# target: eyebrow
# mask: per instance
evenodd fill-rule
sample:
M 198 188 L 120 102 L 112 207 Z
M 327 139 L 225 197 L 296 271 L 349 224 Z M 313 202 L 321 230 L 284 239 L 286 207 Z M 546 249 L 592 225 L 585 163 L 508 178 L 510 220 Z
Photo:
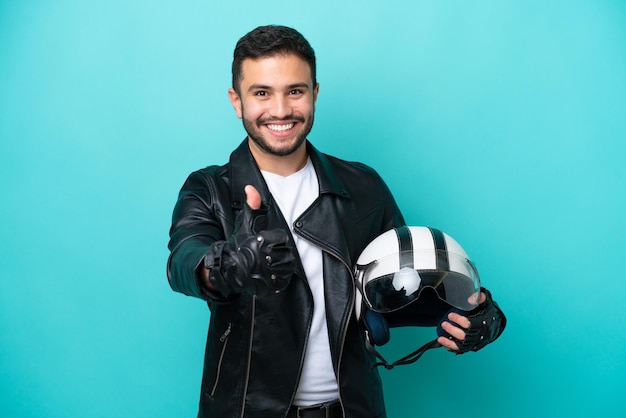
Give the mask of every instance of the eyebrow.
M 261 84 L 252 84 L 248 89 L 248 91 L 261 90 L 272 90 L 272 87 L 267 85 Z M 307 83 L 301 82 L 303 83 L 297 83 L 291 84 L 287 86 L 287 89 L 290 90 L 297 88 L 311 89 L 310 88 L 310 87 Z

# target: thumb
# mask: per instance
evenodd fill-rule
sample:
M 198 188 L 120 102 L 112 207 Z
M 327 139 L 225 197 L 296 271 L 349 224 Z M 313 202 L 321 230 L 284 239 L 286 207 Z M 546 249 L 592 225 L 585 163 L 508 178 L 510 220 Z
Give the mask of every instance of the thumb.
M 246 196 L 246 202 L 252 210 L 256 210 L 260 209 L 261 205 L 261 197 L 258 191 L 254 186 L 250 185 L 246 185 L 244 189 Z

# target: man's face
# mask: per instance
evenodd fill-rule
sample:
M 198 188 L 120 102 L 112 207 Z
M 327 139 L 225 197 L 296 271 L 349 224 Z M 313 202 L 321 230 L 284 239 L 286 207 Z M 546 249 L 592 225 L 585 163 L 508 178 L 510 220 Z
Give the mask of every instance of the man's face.
M 233 89 L 229 89 L 229 97 L 251 140 L 255 142 L 263 151 L 276 156 L 285 156 L 291 154 L 302 145 L 313 126 L 315 106 L 318 90 L 318 85 L 313 86 L 310 67 L 306 61 L 295 55 L 291 54 L 243 60 L 242 75 L 238 95 Z

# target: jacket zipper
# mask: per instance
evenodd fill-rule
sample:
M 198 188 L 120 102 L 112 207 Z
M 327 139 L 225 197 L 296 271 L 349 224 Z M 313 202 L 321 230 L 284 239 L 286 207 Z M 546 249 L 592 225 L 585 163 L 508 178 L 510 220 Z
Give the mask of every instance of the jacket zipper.
M 241 417 L 244 418 L 246 400 L 249 381 L 250 375 L 250 369 L 252 346 L 253 336 L 254 332 L 256 300 L 256 296 L 252 298 L 252 310 L 251 315 L 250 334 L 250 338 L 248 350 L 247 366 L 245 378 L 245 382 L 243 394 L 242 398 L 241 413 Z
M 345 340 L 347 333 L 347 329 L 350 320 L 348 316 L 342 331 L 342 335 L 337 371 L 337 382 L 338 386 L 339 400 L 342 410 L 342 414 L 345 418 L 345 410 L 341 395 L 340 384 L 340 380 L 341 366 L 343 357 L 343 353 L 345 344 Z M 352 270 L 342 258 L 337 254 L 331 251 L 327 252 L 340 261 L 347 269 L 349 273 L 351 279 L 354 285 L 354 276 Z M 354 292 L 357 290 L 354 290 L 350 296 L 349 306 L 352 306 L 354 303 Z
M 342 399 L 341 395 L 340 384 L 340 374 L 346 335 L 349 322 L 349 317 L 345 322 L 342 331 L 341 343 L 337 371 L 337 380 L 339 399 L 340 404 L 342 408 L 342 414 L 345 418 L 345 410 Z M 318 245 L 314 244 L 322 250 L 322 252 L 326 252 L 341 262 L 347 269 L 349 273 L 351 279 L 354 284 L 354 276 L 352 270 L 348 264 L 344 261 L 340 255 L 328 249 Z M 354 302 L 354 292 L 352 292 L 349 302 L 351 306 Z M 308 242 L 312 243 L 311 241 Z
M 228 341 L 228 337 L 231 332 L 232 328 L 232 323 L 229 322 L 227 328 L 221 336 L 220 335 L 219 341 L 223 344 L 221 350 L 217 368 L 216 376 L 215 381 L 210 393 L 210 396 L 213 397 L 217 388 L 220 379 L 222 362 L 226 349 Z

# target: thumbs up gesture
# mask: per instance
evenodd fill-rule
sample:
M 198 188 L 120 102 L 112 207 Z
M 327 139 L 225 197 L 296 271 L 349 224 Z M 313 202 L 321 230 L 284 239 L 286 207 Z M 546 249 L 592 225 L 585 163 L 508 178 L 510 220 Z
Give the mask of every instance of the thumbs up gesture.
M 291 248 L 287 244 L 289 240 L 289 234 L 284 229 L 275 229 L 267 230 L 267 208 L 262 207 L 260 194 L 253 186 L 249 185 L 245 189 L 247 201 L 237 219 L 234 232 L 229 240 L 217 243 L 211 247 L 211 251 L 204 258 L 205 267 L 210 270 L 209 275 L 209 282 L 212 287 L 225 297 L 243 293 L 259 296 L 263 296 L 284 290 L 290 282 L 295 266 L 295 258 Z

